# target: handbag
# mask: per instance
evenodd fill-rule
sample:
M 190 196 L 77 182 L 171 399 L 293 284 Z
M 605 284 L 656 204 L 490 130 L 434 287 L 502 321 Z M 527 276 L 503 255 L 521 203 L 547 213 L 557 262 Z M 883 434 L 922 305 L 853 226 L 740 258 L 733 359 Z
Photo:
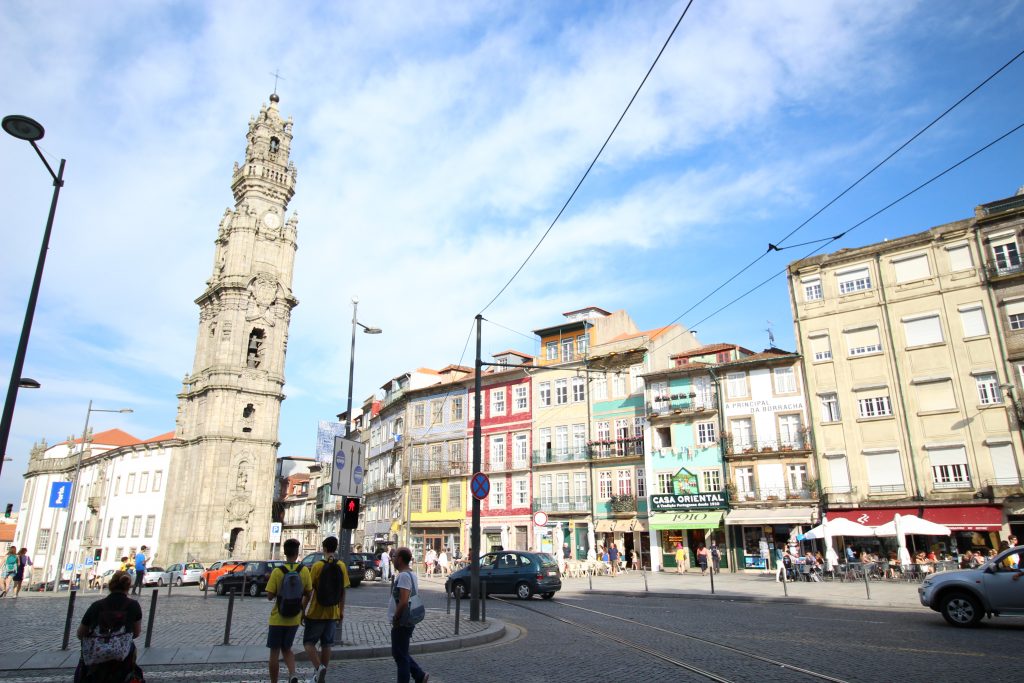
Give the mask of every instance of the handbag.
M 82 639 L 82 659 L 86 666 L 112 661 L 124 661 L 129 656 L 133 643 L 132 634 L 123 629 L 119 631 L 108 635 L 88 635 Z
M 413 585 L 407 607 L 403 612 L 399 621 L 401 626 L 406 627 L 411 627 L 421 622 L 425 617 L 425 607 L 421 599 L 418 594 L 417 582 L 414 575 L 412 581 Z M 396 601 L 398 591 L 397 586 L 394 590 Z

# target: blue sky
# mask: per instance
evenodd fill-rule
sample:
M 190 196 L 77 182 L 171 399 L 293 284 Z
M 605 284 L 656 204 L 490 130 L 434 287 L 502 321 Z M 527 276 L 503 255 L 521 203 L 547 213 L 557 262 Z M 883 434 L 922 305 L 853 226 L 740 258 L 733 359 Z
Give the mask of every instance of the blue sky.
M 181 377 L 191 369 L 198 315 L 194 300 L 211 274 L 216 227 L 230 200 L 230 171 L 243 152 L 245 125 L 274 87 L 270 72 L 281 69 L 281 111 L 295 118 L 293 157 L 300 176 L 291 209 L 301 214 L 294 290 L 300 301 L 291 328 L 281 435 L 283 455 L 311 455 L 317 422 L 342 410 L 347 383 L 350 297 L 360 296 L 360 319 L 385 331 L 358 339 L 356 400 L 405 369 L 458 362 L 474 314 L 497 292 L 548 225 L 613 125 L 683 7 L 682 2 L 436 3 L 212 3 L 108 2 L 97 5 L 9 1 L 0 20 L 0 63 L 6 65 L 2 112 L 32 115 L 48 128 L 42 146 L 53 160 L 67 157 L 68 167 L 25 371 L 45 387 L 21 394 L 0 487 L 0 502 L 17 501 L 29 446 L 43 436 L 53 443 L 80 429 L 89 399 L 106 408 L 133 407 L 134 415 L 98 415 L 96 430 L 118 427 L 144 438 L 172 429 Z M 628 309 L 642 328 L 667 323 L 798 224 L 1019 50 L 1024 5 L 1016 1 L 939 2 L 696 2 L 595 170 L 537 255 L 486 316 L 525 333 L 584 305 Z M 1024 119 L 1023 58 L 792 239 L 795 243 L 836 234 Z M 8 376 L 51 191 L 45 171 L 26 144 L 0 139 L 0 179 L 5 191 L 5 247 L 0 262 L 0 376 Z M 872 243 L 971 215 L 975 205 L 1011 195 L 1024 183 L 1024 135 L 1019 133 L 837 243 L 836 248 Z M 762 349 L 770 319 L 779 346 L 793 348 L 793 330 L 785 282 L 779 278 L 735 306 L 697 325 L 708 313 L 805 252 L 796 249 L 771 255 L 681 320 L 705 342 L 732 341 Z M 529 340 L 487 325 L 483 349 L 530 348 Z

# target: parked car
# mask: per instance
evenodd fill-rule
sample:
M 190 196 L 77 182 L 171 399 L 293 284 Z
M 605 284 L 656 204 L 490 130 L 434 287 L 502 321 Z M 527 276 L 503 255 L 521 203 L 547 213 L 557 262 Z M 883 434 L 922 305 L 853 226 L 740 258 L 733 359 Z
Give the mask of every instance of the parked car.
M 363 579 L 364 568 L 360 560 L 355 557 L 356 553 L 351 553 L 349 562 L 346 566 L 350 582 L 350 586 L 354 588 L 359 586 Z M 315 552 L 307 555 L 301 560 L 302 564 L 311 568 L 314 563 L 323 559 L 323 552 Z
M 972 627 L 977 625 L 984 616 L 1024 616 L 1024 546 L 1019 546 L 1000 553 L 980 567 L 973 569 L 943 572 L 930 576 L 923 581 L 918 590 L 920 600 L 923 605 L 941 613 L 949 624 L 961 627 Z
M 350 558 L 356 560 L 362 568 L 362 580 L 370 582 L 380 578 L 381 574 L 379 555 L 372 553 L 351 553 Z
M 205 569 L 202 564 L 195 562 L 182 563 L 174 564 L 167 568 L 168 579 L 168 583 L 172 583 L 176 586 L 181 586 L 185 584 L 198 584 Z
M 146 571 L 143 577 L 143 586 L 152 586 L 154 585 L 162 587 L 170 582 L 170 575 L 164 568 L 157 566 L 150 566 Z
M 225 560 L 214 563 L 201 574 L 199 581 L 199 586 L 200 590 L 206 590 L 207 586 L 213 586 L 221 575 L 241 569 L 244 565 L 244 561 L 238 560 Z
M 486 583 L 487 594 L 513 594 L 522 599 L 529 599 L 535 594 L 540 594 L 543 599 L 550 600 L 561 587 L 560 574 L 557 562 L 550 554 L 519 551 L 503 551 L 484 555 L 480 560 L 480 581 Z M 469 596 L 470 587 L 470 568 L 466 567 L 451 574 L 445 582 L 445 591 L 457 598 Z
M 265 589 L 274 568 L 283 565 L 282 561 L 269 560 L 271 561 L 247 561 L 237 570 L 229 572 L 218 577 L 214 585 L 215 593 L 223 596 L 229 592 L 239 593 L 244 592 L 253 597 L 259 596 Z

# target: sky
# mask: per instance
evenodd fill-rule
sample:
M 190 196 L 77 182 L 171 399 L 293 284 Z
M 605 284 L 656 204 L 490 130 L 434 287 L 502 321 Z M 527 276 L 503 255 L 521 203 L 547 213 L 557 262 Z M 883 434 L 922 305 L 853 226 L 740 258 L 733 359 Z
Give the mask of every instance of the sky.
M 318 423 L 345 409 L 353 296 L 359 296 L 359 320 L 384 331 L 356 342 L 356 405 L 392 377 L 410 369 L 472 362 L 472 347 L 462 356 L 475 316 L 501 289 L 550 225 L 625 108 L 683 10 L 685 2 L 126 2 L 80 3 L 10 0 L 0 16 L 1 112 L 30 115 L 47 127 L 41 145 L 52 164 L 68 161 L 25 369 L 43 388 L 21 391 L 0 484 L 0 503 L 18 502 L 30 447 L 44 437 L 51 445 L 81 431 L 88 403 L 133 414 L 94 414 L 95 431 L 117 427 L 143 439 L 172 430 L 182 378 L 192 367 L 199 310 L 193 302 L 212 273 L 216 228 L 231 200 L 231 166 L 242 158 L 248 121 L 269 98 L 278 69 L 281 113 L 295 118 L 292 154 L 299 180 L 289 209 L 300 215 L 285 393 L 280 455 L 312 456 Z M 1001 0 L 786 2 L 696 0 L 608 145 L 551 233 L 505 292 L 485 312 L 484 355 L 511 347 L 536 353 L 532 330 L 558 322 L 562 312 L 589 306 L 627 310 L 643 330 L 678 319 L 704 343 L 735 342 L 756 350 L 767 346 L 769 327 L 779 347 L 795 347 L 787 284 L 781 276 L 725 309 L 719 309 L 818 245 L 772 252 L 723 288 L 719 285 L 787 234 L 1023 48 L 1024 3 Z M 795 245 L 841 232 L 1024 121 L 1023 57 L 786 242 Z M 10 374 L 52 190 L 49 174 L 26 143 L 0 135 L 0 184 L 4 189 L 3 249 L 0 255 L 0 378 Z M 1024 131 L 1020 131 L 828 247 L 832 250 L 877 242 L 973 215 L 974 206 L 1012 195 L 1024 184 Z

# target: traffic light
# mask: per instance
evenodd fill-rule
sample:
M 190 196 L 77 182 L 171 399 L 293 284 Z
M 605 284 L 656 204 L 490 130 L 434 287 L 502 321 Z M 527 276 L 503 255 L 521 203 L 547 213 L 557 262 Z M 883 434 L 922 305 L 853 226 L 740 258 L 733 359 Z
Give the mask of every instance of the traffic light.
M 6 518 L 10 518 L 12 515 L 13 507 L 13 503 L 7 503 L 6 506 L 4 516 Z
M 345 497 L 343 505 L 343 510 L 342 529 L 356 529 L 358 526 L 358 521 L 360 509 L 360 498 L 355 498 Z

